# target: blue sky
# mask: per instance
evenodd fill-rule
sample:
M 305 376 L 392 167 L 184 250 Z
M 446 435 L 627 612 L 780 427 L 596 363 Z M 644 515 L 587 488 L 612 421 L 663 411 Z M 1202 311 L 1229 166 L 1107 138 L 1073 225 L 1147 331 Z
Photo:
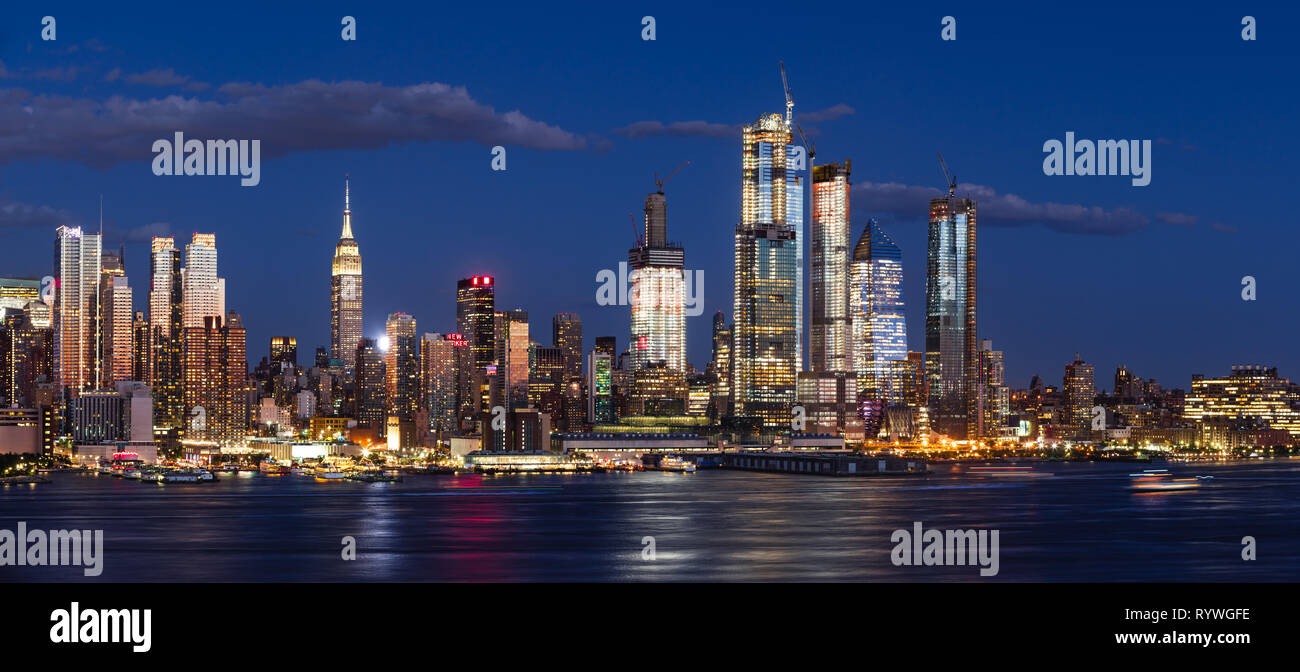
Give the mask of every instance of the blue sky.
M 378 336 L 389 311 L 412 312 L 422 332 L 454 330 L 454 282 L 475 273 L 498 277 L 498 308 L 527 308 L 536 340 L 549 344 L 552 313 L 578 312 L 588 341 L 608 333 L 627 343 L 628 309 L 595 305 L 595 275 L 623 260 L 634 241 L 627 213 L 638 213 L 655 175 L 691 161 L 668 185 L 669 236 L 685 245 L 688 268 L 705 270 L 705 313 L 688 321 L 689 359 L 700 369 L 708 362 L 710 317 L 719 308 L 731 314 L 732 230 L 739 212 L 739 125 L 785 107 L 777 62 L 784 59 L 800 120 L 823 161 L 853 158 L 853 237 L 875 215 L 904 252 L 910 348 L 923 350 L 926 193 L 944 187 L 935 152 L 941 151 L 966 192 L 980 194 L 980 335 L 1005 352 L 1009 383 L 1022 388 L 1034 373 L 1056 383 L 1076 351 L 1095 364 L 1104 389 L 1118 363 L 1169 385 L 1186 386 L 1192 373 L 1222 374 L 1233 363 L 1269 363 L 1298 378 L 1294 249 L 1298 238 L 1286 213 L 1294 179 L 1297 103 L 1287 34 L 1298 12 L 1277 2 L 1234 8 L 1224 3 L 1142 8 L 1127 4 L 1060 7 L 963 3 L 715 5 L 693 4 L 392 6 L 330 2 L 292 7 L 227 2 L 214 9 L 163 3 L 128 12 L 100 4 L 5 5 L 0 33 L 0 276 L 49 274 L 54 227 L 64 222 L 95 226 L 99 194 L 104 194 L 107 245 L 127 241 L 127 269 L 143 311 L 149 234 L 216 232 L 228 306 L 244 316 L 252 364 L 265 355 L 271 335 L 295 335 L 305 356 L 328 341 L 328 264 L 341 224 L 343 174 L 352 174 L 354 227 L 366 267 L 366 334 Z M 261 185 L 241 188 L 234 177 L 157 177 L 150 172 L 151 141 L 179 129 L 194 137 L 261 138 Z M 1127 178 L 1045 176 L 1042 144 L 1070 130 L 1082 138 L 1150 139 L 1154 146 L 1151 186 L 1135 188 Z M 490 146 L 507 146 L 508 171 L 492 172 Z M 1241 40 L 1241 16 L 1257 18 L 1259 40 Z M 41 16 L 57 19 L 57 41 L 40 41 Z M 940 19 L 957 18 L 957 41 L 940 41 Z M 357 18 L 357 41 L 339 39 L 343 15 Z M 1241 278 L 1258 281 L 1258 301 L 1241 301 Z M 643 15 L 656 17 L 657 40 L 641 40 Z

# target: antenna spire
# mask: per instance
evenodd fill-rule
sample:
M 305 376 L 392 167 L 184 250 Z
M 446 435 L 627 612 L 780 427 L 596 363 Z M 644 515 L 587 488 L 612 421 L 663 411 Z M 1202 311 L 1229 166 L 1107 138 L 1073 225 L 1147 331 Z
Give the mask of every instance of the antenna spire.
M 350 210 L 350 176 L 347 174 L 345 174 L 345 210 Z

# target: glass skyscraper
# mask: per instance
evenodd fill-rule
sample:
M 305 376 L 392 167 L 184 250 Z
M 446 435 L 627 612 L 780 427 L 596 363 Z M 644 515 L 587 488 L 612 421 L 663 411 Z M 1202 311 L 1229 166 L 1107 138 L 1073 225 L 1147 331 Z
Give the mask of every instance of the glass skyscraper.
M 661 190 L 646 196 L 644 209 L 645 217 L 643 246 L 629 250 L 631 319 L 630 352 L 634 371 L 652 363 L 664 362 L 668 368 L 684 372 L 686 365 L 684 295 L 684 249 L 666 240 L 666 198 Z
M 743 128 L 741 220 L 735 231 L 734 281 L 733 394 L 735 415 L 758 417 L 769 430 L 787 427 L 796 392 L 796 375 L 801 365 L 802 289 L 803 184 L 798 163 L 805 153 L 803 148 L 790 145 L 790 124 L 779 114 L 767 114 Z
M 907 403 L 905 387 L 900 367 L 893 363 L 907 360 L 907 335 L 903 294 L 902 252 L 873 218 L 867 224 L 854 248 L 850 270 L 851 319 L 853 336 L 852 360 L 857 376 L 859 394 L 893 405 Z
M 977 248 L 976 200 L 954 197 L 951 187 L 948 196 L 931 199 L 929 218 L 926 305 L 926 376 L 928 385 L 931 427 L 951 439 L 976 438 L 981 414 L 982 386 L 980 382 L 977 333 L 976 274 Z
M 337 244 L 332 266 L 331 291 L 331 357 L 342 360 L 346 369 L 355 369 L 357 347 L 362 337 L 363 303 L 362 263 L 358 245 L 353 236 L 350 219 L 350 186 L 345 179 L 345 204 L 342 234 Z
M 813 167 L 813 204 L 810 253 L 811 279 L 810 370 L 814 372 L 840 372 L 852 370 L 850 347 L 849 284 L 850 243 L 849 197 L 851 161 Z

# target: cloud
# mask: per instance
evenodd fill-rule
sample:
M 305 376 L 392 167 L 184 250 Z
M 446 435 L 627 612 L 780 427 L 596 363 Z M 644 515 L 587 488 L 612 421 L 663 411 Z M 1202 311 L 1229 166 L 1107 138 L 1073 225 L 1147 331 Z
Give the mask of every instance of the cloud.
M 614 130 L 614 133 L 630 138 L 640 138 L 660 136 L 669 137 L 699 137 L 732 138 L 738 137 L 740 133 L 740 126 L 712 123 L 698 120 L 673 122 L 667 125 L 659 121 L 644 121 L 636 122 Z
M 800 120 L 815 123 L 829 121 L 844 116 L 855 114 L 855 109 L 846 104 L 841 103 L 822 110 L 805 113 L 797 116 Z
M 167 236 L 171 235 L 170 226 L 169 222 L 156 222 L 129 229 L 120 235 L 125 242 L 148 242 L 155 236 Z
M 1178 213 L 1159 212 L 1154 215 L 1155 219 L 1166 223 L 1185 226 L 1189 226 L 1194 225 L 1197 221 L 1197 216 Z
M 0 197 L 0 229 L 17 228 L 43 228 L 54 229 L 62 225 L 73 225 L 77 219 L 69 212 L 47 206 L 37 206 L 9 200 Z
M 975 198 L 978 202 L 980 223 L 985 226 L 1006 227 L 1041 225 L 1058 232 L 1091 235 L 1126 235 L 1144 229 L 1151 221 L 1146 215 L 1126 207 L 1107 209 L 1097 206 L 1048 202 L 1032 202 L 1014 194 L 1000 194 L 991 187 L 971 184 L 959 184 L 957 191 L 958 196 Z M 924 217 L 929 199 L 946 195 L 946 190 L 934 187 L 887 183 L 864 182 L 853 185 L 854 208 L 873 212 L 887 213 L 903 219 Z M 1177 213 L 1161 213 L 1155 217 L 1164 222 L 1180 224 L 1187 221 L 1196 221 L 1194 216 Z
M 179 75 L 171 68 L 150 70 L 143 73 L 127 75 L 125 79 L 127 83 L 161 87 L 168 87 L 179 86 L 190 81 L 189 75 Z
M 192 139 L 261 139 L 263 157 L 271 158 L 297 152 L 343 149 L 372 150 L 403 143 L 429 141 L 476 142 L 486 146 L 503 145 L 542 150 L 586 150 L 588 139 L 558 127 L 532 119 L 517 110 L 502 113 L 472 98 L 465 88 L 439 83 L 424 83 L 402 87 L 356 81 L 328 82 L 308 80 L 294 84 L 271 86 L 234 82 L 218 87 L 216 100 L 183 95 L 138 99 L 116 95 L 104 100 L 32 93 L 21 89 L 0 89 L 0 164 L 37 159 L 71 160 L 102 168 L 122 161 L 151 160 L 153 141 L 182 131 Z

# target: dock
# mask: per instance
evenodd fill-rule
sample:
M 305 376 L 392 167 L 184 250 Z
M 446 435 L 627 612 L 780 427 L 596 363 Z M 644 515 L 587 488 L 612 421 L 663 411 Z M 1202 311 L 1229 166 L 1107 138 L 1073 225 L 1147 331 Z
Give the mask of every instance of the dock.
M 930 473 L 924 460 L 917 458 L 905 458 L 894 456 L 873 456 L 847 452 L 789 451 L 785 452 L 739 452 L 722 454 L 720 466 L 725 469 L 779 473 L 833 476 L 920 476 Z

